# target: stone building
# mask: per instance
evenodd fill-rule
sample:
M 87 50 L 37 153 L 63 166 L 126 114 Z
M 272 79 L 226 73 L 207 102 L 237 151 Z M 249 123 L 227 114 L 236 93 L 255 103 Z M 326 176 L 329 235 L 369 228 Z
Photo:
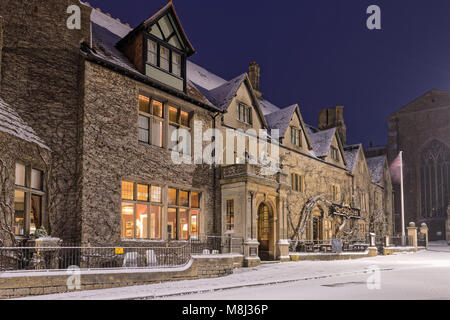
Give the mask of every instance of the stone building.
M 450 121 L 450 92 L 439 90 L 431 90 L 403 107 L 389 117 L 389 135 L 387 153 L 390 164 L 398 155 L 403 150 L 404 168 L 404 177 L 405 217 L 406 223 L 411 221 L 419 224 L 426 223 L 430 229 L 429 234 L 430 240 L 442 240 L 446 239 L 450 242 L 448 209 L 450 204 Z M 396 195 L 395 211 L 400 214 L 400 186 L 398 182 L 393 184 Z M 399 216 L 395 223 L 397 227 L 396 231 L 401 232 Z
M 35 153 L 7 156 L 7 179 L 13 182 L 22 167 L 40 170 L 43 182 L 41 224 L 53 236 L 85 245 L 159 245 L 167 241 L 174 244 L 210 235 L 243 238 L 247 266 L 256 264 L 262 259 L 288 260 L 290 240 L 329 240 L 335 238 L 364 239 L 371 230 L 387 236 L 392 230 L 392 189 L 386 162 L 377 161 L 372 170 L 361 145 L 348 146 L 342 106 L 326 109 L 319 114 L 318 128 L 306 124 L 301 116 L 302 107 L 297 104 L 282 108 L 266 100 L 260 89 L 260 67 L 253 61 L 248 72 L 228 81 L 190 61 L 195 52 L 171 1 L 134 29 L 107 14 L 78 1 L 34 0 L 18 4 L 0 0 L 0 15 L 4 17 L 1 69 L 1 97 L 20 121 L 28 126 L 45 157 Z M 21 201 L 14 193 L 21 185 L 8 183 L 3 204 L 15 204 L 15 213 L 2 209 L 0 224 L 8 225 L 21 219 Z M 66 24 L 68 5 L 78 5 L 81 10 L 81 29 L 68 29 Z M 16 241 L 26 239 L 34 231 L 28 219 L 24 231 L 15 235 Z M 0 134 L 2 149 L 10 142 Z M 267 163 L 258 162 L 254 155 L 266 159 Z M 0 239 L 9 237 L 2 229 Z M 24 13 L 32 19 L 24 19 L 20 13 Z M 258 135 L 264 129 L 267 135 Z

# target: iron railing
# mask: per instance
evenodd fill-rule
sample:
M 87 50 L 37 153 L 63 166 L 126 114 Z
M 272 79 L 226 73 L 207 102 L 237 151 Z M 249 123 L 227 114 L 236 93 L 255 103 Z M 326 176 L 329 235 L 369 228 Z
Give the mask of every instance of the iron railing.
M 369 245 L 365 239 L 344 240 L 340 239 L 331 239 L 327 240 L 290 240 L 290 252 L 307 253 L 314 253 L 323 252 L 321 253 L 333 252 L 333 242 L 335 251 L 350 252 L 362 252 L 366 251 Z
M 66 269 L 72 266 L 77 266 L 82 269 L 137 268 L 167 268 L 185 266 L 190 260 L 192 255 L 209 254 L 243 253 L 243 238 L 237 238 L 214 236 L 202 236 L 183 242 L 166 242 L 160 243 L 156 246 L 132 247 L 106 247 L 80 246 L 69 244 L 51 247 L 28 247 L 24 246 L 16 247 L 0 247 L 0 271 L 33 270 L 59 270 Z

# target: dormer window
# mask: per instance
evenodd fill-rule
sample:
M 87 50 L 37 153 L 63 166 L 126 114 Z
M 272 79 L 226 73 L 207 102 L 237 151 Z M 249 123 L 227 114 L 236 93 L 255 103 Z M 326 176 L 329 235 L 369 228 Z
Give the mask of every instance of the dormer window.
M 301 130 L 295 127 L 291 127 L 291 144 L 297 147 L 301 147 L 302 145 L 302 143 Z
M 247 124 L 251 124 L 251 108 L 248 106 L 242 103 L 239 103 L 238 106 L 238 120 Z
M 166 86 L 181 91 L 186 91 L 186 61 L 188 57 L 192 56 L 195 52 L 182 27 L 171 1 L 165 6 L 118 42 L 116 46 L 125 54 L 141 73 Z

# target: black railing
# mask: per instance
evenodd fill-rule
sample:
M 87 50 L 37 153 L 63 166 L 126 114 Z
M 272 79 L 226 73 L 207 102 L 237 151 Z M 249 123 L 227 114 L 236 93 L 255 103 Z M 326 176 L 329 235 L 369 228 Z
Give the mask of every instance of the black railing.
M 307 253 L 315 253 L 344 252 L 362 252 L 366 251 L 369 245 L 365 239 L 344 240 L 340 239 L 332 239 L 328 240 L 290 240 L 290 252 Z
M 235 253 L 238 254 L 243 254 L 244 250 L 244 242 L 243 238 L 239 238 L 223 236 L 201 236 L 195 239 L 191 239 L 191 246 L 193 254 L 202 254 L 207 253 L 214 254 L 212 253 L 223 254 Z
M 4 271 L 23 270 L 51 270 L 66 269 L 71 266 L 77 266 L 83 269 L 126 268 L 166 268 L 183 266 L 187 264 L 191 258 L 191 250 L 190 243 L 186 243 L 185 245 L 177 247 L 66 247 L 22 247 L 0 248 L 0 270 Z

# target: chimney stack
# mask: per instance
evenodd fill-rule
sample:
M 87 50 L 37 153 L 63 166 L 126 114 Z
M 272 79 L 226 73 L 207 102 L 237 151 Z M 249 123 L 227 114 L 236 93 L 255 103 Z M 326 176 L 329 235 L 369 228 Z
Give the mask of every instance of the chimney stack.
M 343 112 L 344 106 L 337 106 L 319 111 L 319 129 L 324 130 L 332 128 L 337 128 L 337 132 L 344 147 L 347 145 L 346 128 L 344 121 L 344 117 Z
M 255 93 L 258 98 L 262 98 L 262 94 L 260 91 L 260 68 L 258 64 L 254 61 L 253 60 L 250 64 L 249 69 L 249 78 Z

